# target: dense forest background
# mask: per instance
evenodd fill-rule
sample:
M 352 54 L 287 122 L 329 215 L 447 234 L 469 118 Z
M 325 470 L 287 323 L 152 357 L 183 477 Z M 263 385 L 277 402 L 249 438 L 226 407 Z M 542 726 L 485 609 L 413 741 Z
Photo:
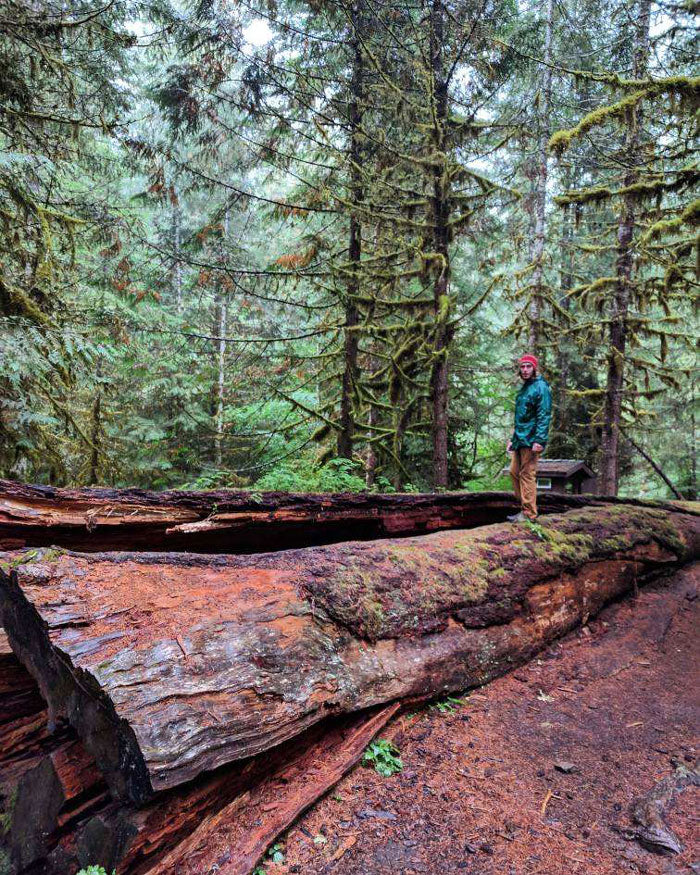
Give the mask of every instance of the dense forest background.
M 649 496 L 696 495 L 695 356 L 694 321 L 700 265 L 696 145 L 699 80 L 691 78 L 697 50 L 693 0 L 222 0 L 142 2 L 0 0 L 0 476 L 44 483 L 313 490 L 502 488 L 519 353 L 534 350 L 553 389 L 555 408 L 548 457 L 585 458 L 600 474 L 602 491 Z

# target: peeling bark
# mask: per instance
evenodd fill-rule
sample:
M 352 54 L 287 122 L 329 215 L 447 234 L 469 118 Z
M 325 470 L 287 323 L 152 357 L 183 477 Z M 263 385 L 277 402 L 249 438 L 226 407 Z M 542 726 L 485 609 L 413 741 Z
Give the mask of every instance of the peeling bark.
M 460 493 L 412 495 L 255 493 L 228 490 L 205 492 L 92 489 L 60 489 L 0 481 L 0 550 L 57 545 L 83 551 L 120 550 L 166 550 L 233 553 L 278 550 L 344 541 L 419 534 L 446 529 L 464 528 L 501 522 L 518 508 L 511 493 Z M 558 512 L 591 504 L 592 499 L 552 493 L 539 497 L 540 513 Z
M 316 744 L 300 748 L 279 768 L 212 817 L 204 818 L 195 831 L 156 866 L 149 871 L 149 875 L 166 875 L 175 871 L 180 875 L 195 875 L 209 871 L 216 865 L 220 875 L 249 875 L 271 843 L 311 805 L 339 781 L 360 758 L 367 745 L 400 709 L 400 704 L 392 704 L 369 716 L 363 715 L 330 728 Z
M 19 873 L 44 858 L 49 852 L 59 830 L 69 829 L 72 823 L 107 800 L 107 787 L 93 759 L 76 739 L 72 738 L 44 756 L 17 781 L 9 831 L 10 860 Z
M 73 875 L 79 869 L 99 860 L 107 870 L 134 875 L 177 872 L 181 875 L 200 873 L 226 857 L 226 871 L 249 873 L 270 842 L 310 805 L 339 780 L 357 761 L 368 743 L 401 707 L 397 703 L 374 711 L 346 716 L 317 726 L 275 750 L 243 763 L 232 764 L 161 795 L 142 808 L 108 799 L 92 760 L 73 736 L 63 740 L 16 781 L 10 833 L 0 847 L 7 849 L 13 875 L 39 871 L 44 875 Z
M 204 771 L 269 750 L 331 715 L 356 711 L 409 696 L 429 696 L 481 684 L 529 658 L 545 644 L 596 613 L 608 601 L 632 589 L 646 572 L 693 558 L 698 553 L 699 518 L 689 513 L 617 504 L 548 517 L 536 528 L 506 525 L 439 533 L 427 537 L 322 547 L 264 555 L 208 557 L 184 554 L 77 554 L 53 550 L 5 555 L 0 581 L 2 619 L 14 650 L 31 671 L 56 716 L 68 718 L 96 759 L 114 794 L 141 806 L 157 793 L 191 780 Z

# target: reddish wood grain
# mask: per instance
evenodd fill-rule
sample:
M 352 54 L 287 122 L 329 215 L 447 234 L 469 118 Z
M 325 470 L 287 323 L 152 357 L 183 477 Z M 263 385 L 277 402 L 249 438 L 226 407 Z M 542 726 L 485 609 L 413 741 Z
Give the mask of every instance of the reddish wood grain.
M 271 749 L 329 715 L 352 712 L 408 696 L 428 696 L 485 682 L 533 653 L 631 587 L 646 571 L 697 556 L 698 518 L 690 513 L 618 505 L 547 517 L 540 531 L 512 524 L 440 533 L 425 537 L 330 546 L 248 557 L 139 554 L 76 554 L 51 551 L 6 558 L 0 588 L 4 624 L 17 653 L 34 674 L 53 710 L 71 720 L 116 794 L 141 805 L 156 793 L 193 779 L 203 771 Z
M 215 553 L 251 552 L 291 548 L 351 540 L 423 534 L 434 531 L 502 522 L 517 506 L 510 493 L 389 494 L 327 494 L 257 493 L 229 490 L 206 492 L 169 491 L 160 493 L 134 489 L 61 489 L 0 480 L 0 549 L 57 545 L 81 551 L 127 550 L 173 550 Z M 541 512 L 559 512 L 597 502 L 594 498 L 553 494 L 541 496 Z

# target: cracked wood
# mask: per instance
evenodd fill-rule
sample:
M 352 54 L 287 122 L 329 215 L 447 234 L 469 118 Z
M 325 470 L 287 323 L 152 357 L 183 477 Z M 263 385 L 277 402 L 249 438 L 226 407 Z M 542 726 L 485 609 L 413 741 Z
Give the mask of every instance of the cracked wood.
M 5 555 L 0 587 L 3 622 L 15 651 L 37 679 L 52 711 L 73 723 L 116 794 L 142 805 L 156 792 L 174 787 L 220 765 L 270 749 L 331 714 L 347 713 L 408 696 L 428 696 L 481 684 L 517 664 L 631 588 L 647 571 L 693 558 L 698 552 L 698 517 L 688 513 L 618 504 L 547 517 L 538 528 L 504 525 L 445 532 L 419 538 L 319 547 L 264 555 L 207 557 L 183 554 L 75 554 L 56 550 Z

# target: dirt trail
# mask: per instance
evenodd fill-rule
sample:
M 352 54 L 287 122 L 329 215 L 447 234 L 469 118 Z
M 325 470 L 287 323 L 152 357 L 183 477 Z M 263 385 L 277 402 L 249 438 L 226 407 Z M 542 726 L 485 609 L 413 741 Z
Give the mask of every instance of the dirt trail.
M 390 873 L 451 873 L 469 875 L 618 875 L 625 872 L 665 875 L 700 872 L 697 836 L 698 787 L 687 786 L 669 806 L 666 822 L 685 850 L 670 858 L 646 851 L 633 837 L 632 805 L 680 768 L 695 768 L 698 718 L 698 630 L 700 565 L 679 572 L 669 588 L 643 590 L 635 601 L 629 599 L 606 610 L 587 627 L 564 638 L 526 666 L 472 694 L 450 714 L 434 708 L 398 719 L 383 735 L 399 745 L 405 769 L 393 778 L 382 778 L 369 768 L 356 768 L 285 836 L 285 863 L 265 865 L 270 875 L 290 873 L 348 875 Z

